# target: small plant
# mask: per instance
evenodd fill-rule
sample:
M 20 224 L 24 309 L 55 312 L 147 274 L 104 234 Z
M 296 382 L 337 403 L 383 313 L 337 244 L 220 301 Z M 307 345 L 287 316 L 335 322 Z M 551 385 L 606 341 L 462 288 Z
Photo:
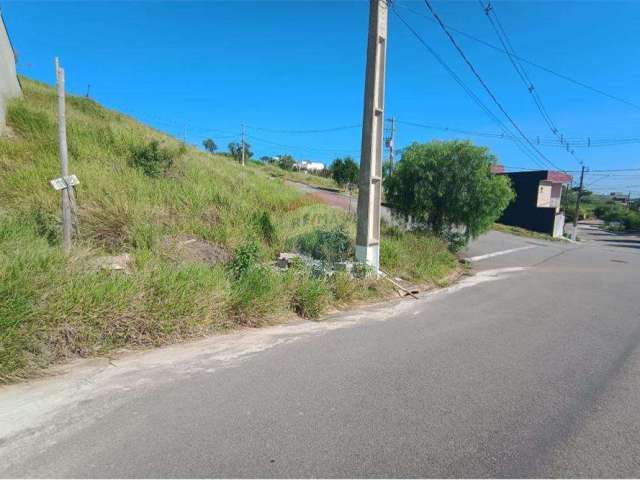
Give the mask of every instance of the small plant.
M 330 292 L 325 280 L 321 278 L 314 278 L 311 276 L 303 276 L 296 288 L 292 301 L 292 306 L 295 312 L 304 318 L 317 319 L 324 310 L 329 302 L 330 296 Z
M 60 230 L 58 218 L 54 214 L 41 210 L 35 210 L 33 214 L 33 219 L 36 227 L 36 231 L 39 236 L 45 238 L 50 245 L 55 245 L 59 240 L 59 234 Z
M 444 239 L 448 242 L 449 248 L 452 252 L 457 253 L 465 247 L 468 242 L 467 236 L 459 232 L 449 231 L 444 234 Z
M 365 263 L 358 262 L 353 265 L 352 273 L 355 278 L 366 278 L 371 276 L 375 273 L 375 269 L 371 266 Z
M 158 141 L 155 140 L 145 145 L 139 145 L 132 148 L 130 163 L 133 166 L 142 170 L 145 175 L 149 177 L 156 178 L 165 174 L 174 163 L 174 155 L 170 150 L 161 147 Z
M 346 272 L 337 272 L 333 275 L 332 282 L 332 288 L 335 299 L 339 302 L 346 303 L 352 300 L 358 287 L 358 285 L 351 276 Z
M 259 215 L 257 217 L 256 222 L 260 233 L 263 239 L 267 244 L 271 246 L 275 242 L 277 238 L 277 234 L 276 227 L 273 222 L 270 215 L 268 211 L 264 211 Z
M 277 312 L 286 309 L 286 302 L 279 291 L 280 283 L 280 278 L 273 270 L 267 267 L 255 265 L 248 270 L 233 284 L 231 297 L 232 305 L 232 312 L 245 324 L 251 321 L 255 323 L 260 318 Z
M 296 244 L 297 248 L 302 252 L 311 256 L 316 259 L 326 262 L 344 261 L 351 256 L 353 252 L 353 246 L 348 234 L 344 227 L 339 226 L 329 230 L 318 229 L 298 237 Z
M 249 271 L 256 265 L 258 259 L 259 253 L 258 245 L 254 242 L 250 242 L 242 245 L 237 248 L 234 253 L 234 257 L 230 265 L 230 270 L 232 274 L 236 279 L 240 278 Z

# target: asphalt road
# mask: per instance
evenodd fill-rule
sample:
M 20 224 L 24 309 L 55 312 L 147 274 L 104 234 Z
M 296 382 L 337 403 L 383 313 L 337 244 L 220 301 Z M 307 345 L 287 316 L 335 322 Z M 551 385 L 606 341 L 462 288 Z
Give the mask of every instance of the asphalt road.
M 639 477 L 640 469 L 640 237 L 611 235 L 596 231 L 583 231 L 584 244 L 530 240 L 494 232 L 473 243 L 466 255 L 475 258 L 509 249 L 513 252 L 473 261 L 476 275 L 445 291 L 337 316 L 324 321 L 253 330 L 121 358 L 80 362 L 63 375 L 0 390 L 0 474 L 17 477 L 483 477 Z

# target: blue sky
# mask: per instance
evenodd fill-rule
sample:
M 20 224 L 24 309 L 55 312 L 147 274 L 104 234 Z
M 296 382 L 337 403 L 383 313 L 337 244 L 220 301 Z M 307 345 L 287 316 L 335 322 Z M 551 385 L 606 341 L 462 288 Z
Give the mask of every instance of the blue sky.
M 197 144 L 209 136 L 221 146 L 239 138 L 240 124 L 246 122 L 249 142 L 258 156 L 285 153 L 301 158 L 328 163 L 338 155 L 359 156 L 360 130 L 355 128 L 323 133 L 303 134 L 268 131 L 318 129 L 353 125 L 361 123 L 368 5 L 367 1 L 317 2 L 24 2 L 0 1 L 3 15 L 19 58 L 18 69 L 21 74 L 49 83 L 54 81 L 53 58 L 59 56 L 66 71 L 68 91 L 84 95 L 90 83 L 90 95 L 104 105 L 130 114 L 158 128 Z M 637 51 L 640 40 L 640 2 L 494 2 L 494 10 L 519 56 L 640 105 L 640 63 Z M 448 75 L 396 16 L 390 13 L 388 46 L 386 114 L 402 121 L 491 133 L 501 131 Z M 640 137 L 640 110 L 597 94 L 524 63 L 547 112 L 564 136 L 583 140 Z M 506 55 L 452 32 L 454 36 L 506 110 L 530 139 L 554 138 Z M 507 122 L 458 55 L 422 1 L 396 0 L 397 11 L 497 115 Z M 435 2 L 433 6 L 446 24 L 499 46 L 499 40 L 478 2 Z M 593 170 L 640 168 L 640 143 L 605 147 L 575 148 L 576 156 Z M 640 172 L 593 172 L 586 182 L 602 192 L 614 189 L 640 191 Z M 536 168 L 537 164 L 507 139 L 471 137 L 476 143 L 489 146 L 506 166 Z M 417 141 L 468 137 L 462 134 L 398 124 L 397 146 Z M 577 170 L 580 164 L 562 148 L 539 146 L 540 151 L 556 166 L 569 171 Z

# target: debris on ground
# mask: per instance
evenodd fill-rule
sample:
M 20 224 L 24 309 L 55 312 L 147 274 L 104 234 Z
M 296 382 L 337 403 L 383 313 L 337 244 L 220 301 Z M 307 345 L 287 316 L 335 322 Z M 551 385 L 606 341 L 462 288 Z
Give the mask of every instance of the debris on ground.
M 121 271 L 124 273 L 130 273 L 131 258 L 129 254 L 126 253 L 121 255 L 114 255 L 97 257 L 92 260 L 91 264 L 94 271 L 104 270 L 115 271 Z
M 173 256 L 180 261 L 188 263 L 205 263 L 212 266 L 217 264 L 229 262 L 232 257 L 231 253 L 218 245 L 208 241 L 192 237 L 184 236 L 174 238 L 170 237 L 165 238 L 164 245 L 169 256 Z

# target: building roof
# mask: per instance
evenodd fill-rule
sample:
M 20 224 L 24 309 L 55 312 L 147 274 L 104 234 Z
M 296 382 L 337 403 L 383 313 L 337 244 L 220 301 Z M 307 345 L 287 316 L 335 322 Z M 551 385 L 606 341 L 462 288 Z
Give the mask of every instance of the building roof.
M 509 172 L 493 172 L 498 174 L 510 176 L 525 177 L 532 177 L 552 182 L 557 183 L 567 184 L 571 182 L 572 176 L 567 174 L 563 172 L 547 170 L 531 170 L 533 171 Z

